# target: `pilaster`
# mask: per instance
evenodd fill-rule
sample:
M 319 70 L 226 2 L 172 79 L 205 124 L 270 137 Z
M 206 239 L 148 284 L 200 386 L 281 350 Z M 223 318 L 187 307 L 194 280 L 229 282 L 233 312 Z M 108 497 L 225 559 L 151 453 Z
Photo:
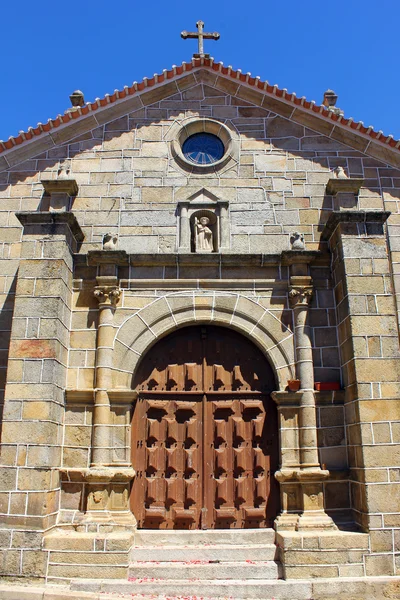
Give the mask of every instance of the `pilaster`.
M 382 211 L 342 211 L 331 214 L 323 232 L 323 238 L 329 242 L 332 255 L 332 264 L 337 310 L 338 330 L 345 394 L 346 428 L 351 479 L 352 503 L 355 521 L 366 530 L 378 522 L 387 522 L 386 512 L 391 514 L 390 519 L 400 518 L 400 485 L 390 475 L 398 462 L 393 451 L 390 434 L 392 420 L 398 420 L 400 412 L 399 387 L 400 374 L 398 333 L 385 228 L 385 223 L 390 213 Z
M 58 469 L 61 459 L 62 428 L 66 379 L 71 300 L 73 256 L 84 236 L 73 213 L 24 212 L 16 214 L 23 226 L 21 258 L 18 273 L 6 387 L 1 459 L 7 475 L 0 486 L 10 492 L 10 514 L 2 516 L 2 522 L 24 528 L 46 528 L 54 523 L 58 504 L 59 488 Z

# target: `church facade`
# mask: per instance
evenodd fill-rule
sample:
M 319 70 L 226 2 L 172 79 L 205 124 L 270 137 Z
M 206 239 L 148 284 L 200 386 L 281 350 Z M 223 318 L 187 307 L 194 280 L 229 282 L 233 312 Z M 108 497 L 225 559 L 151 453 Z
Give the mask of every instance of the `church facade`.
M 329 91 L 320 107 L 200 54 L 191 61 L 87 105 L 79 92 L 72 96 L 73 106 L 63 115 L 0 145 L 0 183 L 2 312 L 1 383 L 3 390 L 0 493 L 2 574 L 64 583 L 78 576 L 126 579 L 136 531 L 273 529 L 284 579 L 396 576 L 400 569 L 400 375 L 398 313 L 400 143 L 344 117 Z

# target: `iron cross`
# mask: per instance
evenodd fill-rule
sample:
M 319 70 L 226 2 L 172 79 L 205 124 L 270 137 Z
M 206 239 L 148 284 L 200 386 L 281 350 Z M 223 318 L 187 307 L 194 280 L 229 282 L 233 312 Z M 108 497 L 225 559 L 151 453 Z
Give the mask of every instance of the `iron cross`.
M 216 32 L 210 33 L 203 32 L 204 22 L 200 20 L 195 24 L 199 32 L 192 32 L 182 31 L 180 36 L 184 39 L 191 38 L 198 38 L 198 54 L 193 55 L 196 57 L 201 57 L 208 56 L 204 54 L 204 39 L 212 39 L 217 40 L 220 38 L 220 34 Z

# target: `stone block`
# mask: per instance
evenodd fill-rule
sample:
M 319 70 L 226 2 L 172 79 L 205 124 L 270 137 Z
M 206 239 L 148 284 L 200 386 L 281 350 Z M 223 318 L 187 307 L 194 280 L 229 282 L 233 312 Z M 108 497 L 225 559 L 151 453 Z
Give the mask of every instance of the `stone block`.
M 56 443 L 58 440 L 58 424 L 47 422 L 36 422 L 26 422 L 4 423 L 3 430 L 3 443 L 13 443 L 17 440 L 21 439 L 28 440 L 32 444 L 36 443 L 43 444 L 52 439 Z
M 0 553 L 0 574 L 6 576 L 17 576 L 21 574 L 21 550 L 2 550 Z
M 303 579 L 330 578 L 334 578 L 338 577 L 339 573 L 339 567 L 332 565 L 311 565 L 291 566 L 285 565 L 284 569 L 285 579 L 289 580 L 296 579 Z
M 391 554 L 378 554 L 374 555 L 366 555 L 365 558 L 366 576 L 379 576 L 392 575 L 394 574 L 393 555 Z
M 394 580 L 388 577 L 382 577 L 378 579 L 364 579 L 362 580 L 352 579 L 329 581 L 328 586 L 326 581 L 314 581 L 312 585 L 312 596 L 313 600 L 326 600 L 346 598 L 348 600 L 375 600 L 384 598 L 393 600 L 399 596 L 400 587 L 400 583 L 398 579 Z
M 47 554 L 41 550 L 34 551 L 32 550 L 24 550 L 22 553 L 22 574 L 26 577 L 41 577 L 45 576 L 46 572 L 47 560 Z
M 371 549 L 371 553 L 379 553 L 390 552 L 394 550 L 393 545 L 393 535 L 391 530 L 383 530 L 379 531 L 370 531 Z
M 396 483 L 386 484 L 382 483 L 378 485 L 373 484 L 367 485 L 368 507 L 370 512 L 375 513 L 393 513 L 400 512 L 400 483 Z
M 400 377 L 400 366 L 397 360 L 393 359 L 381 358 L 368 359 L 358 358 L 356 361 L 357 378 L 359 382 L 373 382 L 394 381 L 398 381 Z
M 255 163 L 256 171 L 271 172 L 284 172 L 287 168 L 287 163 L 285 155 L 276 155 L 270 154 L 262 155 L 260 154 L 255 156 Z
M 96 566 L 85 564 L 79 566 L 79 571 L 80 577 L 90 579 L 127 579 L 128 570 L 127 566 L 108 565 Z M 67 565 L 64 564 L 60 565 L 50 565 L 48 575 L 50 577 L 55 577 L 69 580 L 76 577 L 77 565 L 75 564 Z

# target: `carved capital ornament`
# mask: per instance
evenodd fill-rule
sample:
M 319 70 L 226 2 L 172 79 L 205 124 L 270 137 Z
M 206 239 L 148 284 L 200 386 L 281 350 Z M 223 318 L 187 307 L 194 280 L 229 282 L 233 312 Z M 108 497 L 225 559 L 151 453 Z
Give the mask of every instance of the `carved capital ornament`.
M 294 307 L 301 305 L 308 305 L 313 297 L 313 288 L 310 286 L 291 286 L 288 293 L 291 306 Z
M 115 306 L 119 300 L 121 293 L 121 289 L 117 286 L 97 286 L 94 291 L 94 295 L 100 304 L 111 306 Z

